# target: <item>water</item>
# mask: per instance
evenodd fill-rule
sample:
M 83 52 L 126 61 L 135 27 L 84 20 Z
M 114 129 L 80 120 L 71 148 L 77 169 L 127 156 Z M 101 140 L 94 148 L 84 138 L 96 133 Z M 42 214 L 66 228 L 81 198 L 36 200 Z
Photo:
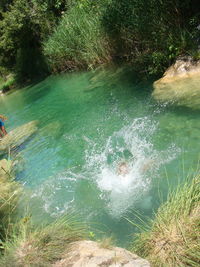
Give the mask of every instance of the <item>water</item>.
M 6 124 L 8 131 L 22 124 L 35 120 L 39 120 L 39 130 L 28 142 L 19 148 L 17 156 L 18 163 L 16 171 L 16 179 L 24 184 L 25 192 L 22 196 L 22 208 L 28 205 L 35 221 L 45 221 L 59 216 L 73 210 L 94 229 L 96 235 L 112 235 L 116 238 L 119 245 L 126 246 L 133 233 L 137 232 L 137 228 L 129 223 L 126 218 L 139 222 L 137 218 L 138 213 L 144 218 L 152 215 L 166 197 L 169 187 L 174 188 L 191 173 L 196 169 L 199 158 L 200 145 L 199 141 L 200 129 L 199 112 L 181 108 L 175 108 L 157 105 L 151 98 L 151 81 L 139 81 L 130 69 L 123 68 L 107 69 L 90 72 L 71 74 L 49 77 L 43 81 L 30 87 L 0 98 L 0 112 L 10 117 Z

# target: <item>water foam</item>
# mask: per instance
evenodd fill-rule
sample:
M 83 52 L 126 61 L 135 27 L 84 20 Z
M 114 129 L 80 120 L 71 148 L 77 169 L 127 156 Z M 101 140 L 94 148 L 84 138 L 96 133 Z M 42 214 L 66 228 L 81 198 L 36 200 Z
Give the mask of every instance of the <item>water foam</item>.
M 98 187 L 105 194 L 101 194 L 106 203 L 108 212 L 114 217 L 119 217 L 125 213 L 128 209 L 131 206 L 150 189 L 151 179 L 156 176 L 156 174 L 162 164 L 168 162 L 174 158 L 177 152 L 177 148 L 173 145 L 165 151 L 157 151 L 154 147 L 152 140 L 152 138 L 157 128 L 157 124 L 153 121 L 146 117 L 134 119 L 132 123 L 123 127 L 121 130 L 113 133 L 113 135 L 108 138 L 104 148 L 98 150 L 95 144 L 90 143 L 86 155 L 86 168 L 91 172 L 90 176 L 96 183 Z M 120 171 L 120 164 L 124 164 L 125 171 Z

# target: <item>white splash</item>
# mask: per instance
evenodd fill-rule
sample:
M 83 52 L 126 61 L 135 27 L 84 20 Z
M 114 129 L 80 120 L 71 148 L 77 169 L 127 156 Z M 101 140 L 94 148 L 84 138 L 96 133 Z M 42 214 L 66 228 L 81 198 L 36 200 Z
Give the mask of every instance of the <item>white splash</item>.
M 74 186 L 76 183 L 78 178 L 79 179 L 83 177 L 80 175 L 75 174 L 70 170 L 68 171 L 64 171 L 60 173 L 55 177 L 50 177 L 32 193 L 31 198 L 37 200 L 35 201 L 40 200 L 42 206 L 44 211 L 48 214 L 51 214 L 52 217 L 56 217 L 65 213 L 69 210 L 70 210 L 73 204 L 74 200 Z
M 136 119 L 129 125 L 124 127 L 119 131 L 114 133 L 107 141 L 104 148 L 102 148 L 99 152 L 94 144 L 87 150 L 86 157 L 86 168 L 91 171 L 91 177 L 95 180 L 98 187 L 104 194 L 102 196 L 106 202 L 108 212 L 114 217 L 119 217 L 125 213 L 139 198 L 144 197 L 146 193 L 150 188 L 152 178 L 155 177 L 158 170 L 162 164 L 168 162 L 173 159 L 177 153 L 177 148 L 172 146 L 165 151 L 158 151 L 154 148 L 152 140 L 153 135 L 157 128 L 157 124 L 146 117 Z M 120 165 L 120 164 L 124 165 L 122 171 Z M 146 197 L 150 200 L 149 196 Z

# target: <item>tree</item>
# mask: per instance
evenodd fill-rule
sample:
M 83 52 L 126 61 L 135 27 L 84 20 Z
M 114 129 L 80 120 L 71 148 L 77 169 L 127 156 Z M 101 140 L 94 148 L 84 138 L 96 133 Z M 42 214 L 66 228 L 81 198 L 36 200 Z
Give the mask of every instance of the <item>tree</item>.
M 53 30 L 63 11 L 67 6 L 67 2 L 64 0 L 58 0 L 54 1 L 50 0 L 13 0 L 15 1 L 7 0 L 2 1 L 0 7 L 1 14 L 0 27 L 0 65 L 8 68 L 8 69 L 17 71 L 19 77 L 31 78 L 36 75 L 40 74 L 42 70 L 41 68 L 45 66 L 44 61 L 42 56 L 41 43 Z

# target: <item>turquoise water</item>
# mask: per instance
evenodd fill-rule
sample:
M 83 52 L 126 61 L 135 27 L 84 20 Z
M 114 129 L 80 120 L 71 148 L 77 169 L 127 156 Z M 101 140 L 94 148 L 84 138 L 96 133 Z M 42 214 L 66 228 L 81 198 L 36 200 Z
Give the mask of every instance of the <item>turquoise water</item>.
M 148 81 L 142 81 L 135 76 L 130 69 L 120 68 L 101 70 L 82 73 L 52 76 L 36 84 L 8 95 L 0 97 L 0 112 L 9 117 L 6 126 L 8 131 L 18 126 L 33 120 L 39 120 L 39 128 L 37 133 L 27 142 L 20 147 L 15 155 L 18 161 L 16 172 L 16 179 L 24 184 L 25 192 L 22 196 L 21 207 L 28 206 L 32 216 L 37 221 L 44 221 L 74 211 L 95 230 L 96 235 L 112 235 L 116 238 L 119 245 L 126 246 L 132 234 L 138 230 L 125 219 L 128 218 L 137 222 L 136 213 L 140 213 L 143 218 L 150 216 L 166 198 L 169 187 L 174 188 L 191 173 L 197 168 L 199 157 L 200 145 L 199 141 L 200 131 L 199 111 L 193 111 L 189 109 L 163 106 L 156 104 L 151 98 L 152 83 Z M 120 164 L 126 162 L 126 174 L 121 174 L 119 170 Z

